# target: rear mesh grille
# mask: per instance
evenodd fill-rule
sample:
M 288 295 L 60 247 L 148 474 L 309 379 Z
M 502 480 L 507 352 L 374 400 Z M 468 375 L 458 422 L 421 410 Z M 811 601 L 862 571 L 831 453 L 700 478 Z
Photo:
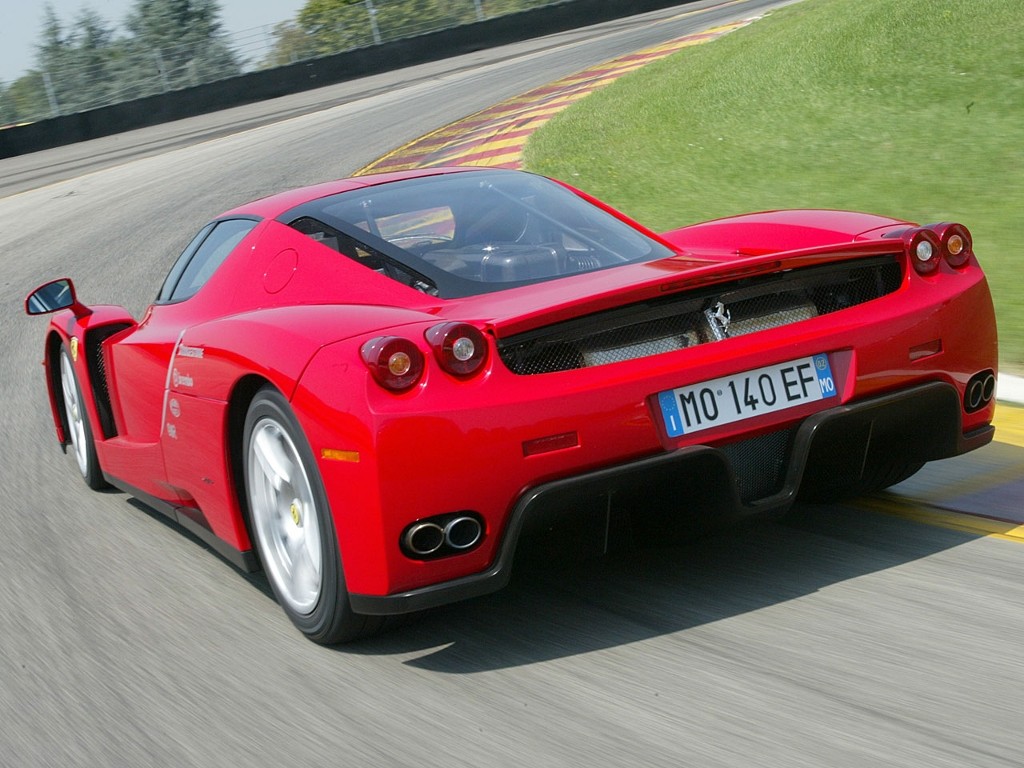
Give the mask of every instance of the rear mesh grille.
M 784 480 L 794 429 L 785 429 L 746 440 L 718 447 L 728 457 L 736 478 L 741 501 L 747 503 L 770 496 L 781 490 Z
M 866 303 L 898 290 L 903 275 L 897 256 L 880 256 L 837 264 L 802 268 L 740 280 L 597 313 L 498 340 L 499 355 L 511 372 L 525 376 L 595 366 L 654 355 L 781 326 Z

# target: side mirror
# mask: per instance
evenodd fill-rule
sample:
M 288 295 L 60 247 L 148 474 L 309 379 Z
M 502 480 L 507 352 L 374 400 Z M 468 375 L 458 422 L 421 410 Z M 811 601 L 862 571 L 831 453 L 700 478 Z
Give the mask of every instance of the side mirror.
M 72 281 L 66 277 L 46 283 L 29 294 L 25 301 L 25 310 L 28 315 L 39 315 L 54 312 L 62 309 L 71 308 L 78 317 L 90 314 L 90 310 L 78 302 Z

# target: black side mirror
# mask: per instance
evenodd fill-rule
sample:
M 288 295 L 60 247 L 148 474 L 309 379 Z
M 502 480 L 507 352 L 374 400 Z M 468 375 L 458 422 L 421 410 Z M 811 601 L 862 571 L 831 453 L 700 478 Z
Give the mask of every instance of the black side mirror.
M 38 315 L 50 313 L 62 309 L 71 308 L 77 316 L 89 314 L 89 310 L 78 302 L 72 281 L 66 277 L 46 283 L 29 294 L 25 301 L 25 312 L 30 315 Z

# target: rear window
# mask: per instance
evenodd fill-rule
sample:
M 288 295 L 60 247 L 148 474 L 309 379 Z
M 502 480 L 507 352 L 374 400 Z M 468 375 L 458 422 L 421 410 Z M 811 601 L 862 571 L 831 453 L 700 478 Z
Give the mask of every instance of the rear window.
M 511 171 L 457 173 L 405 180 L 337 194 L 302 205 L 282 217 L 285 223 L 363 265 L 427 293 L 447 297 L 465 296 L 673 255 L 669 249 L 558 184 L 535 175 Z

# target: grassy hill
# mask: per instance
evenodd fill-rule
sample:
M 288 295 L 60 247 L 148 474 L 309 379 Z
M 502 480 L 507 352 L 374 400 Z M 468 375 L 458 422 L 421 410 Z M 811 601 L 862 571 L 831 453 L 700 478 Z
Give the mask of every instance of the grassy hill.
M 531 138 L 525 155 L 528 168 L 578 184 L 657 230 L 750 210 L 811 207 L 863 210 L 923 222 L 959 220 L 970 228 L 992 287 L 999 319 L 1002 363 L 1007 370 L 1024 373 L 1024 4 L 1015 0 L 803 0 L 707 45 L 690 48 L 623 78 L 565 111 Z

